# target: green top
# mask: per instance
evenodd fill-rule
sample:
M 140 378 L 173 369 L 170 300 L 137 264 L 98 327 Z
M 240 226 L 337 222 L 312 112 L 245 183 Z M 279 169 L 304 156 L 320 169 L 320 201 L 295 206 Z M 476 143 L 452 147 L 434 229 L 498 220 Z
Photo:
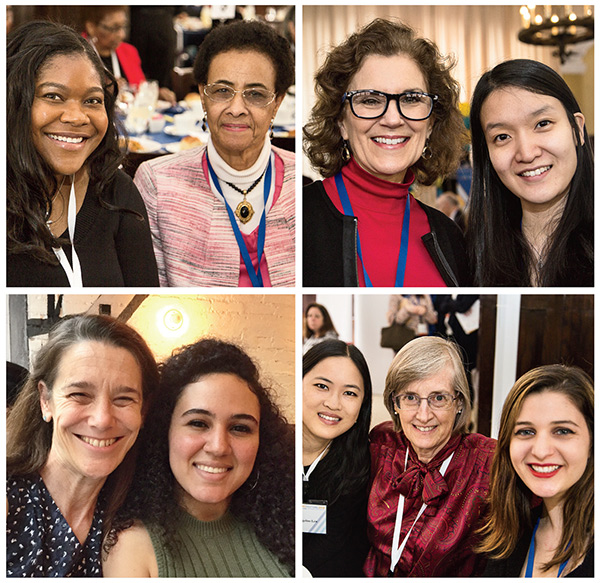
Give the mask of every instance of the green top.
M 230 513 L 226 513 L 222 518 L 209 522 L 202 522 L 187 513 L 180 511 L 177 531 L 178 537 L 170 549 L 166 548 L 153 525 L 147 526 L 157 560 L 159 577 L 290 577 L 290 573 L 274 554 L 261 544 L 249 525 L 239 520 Z

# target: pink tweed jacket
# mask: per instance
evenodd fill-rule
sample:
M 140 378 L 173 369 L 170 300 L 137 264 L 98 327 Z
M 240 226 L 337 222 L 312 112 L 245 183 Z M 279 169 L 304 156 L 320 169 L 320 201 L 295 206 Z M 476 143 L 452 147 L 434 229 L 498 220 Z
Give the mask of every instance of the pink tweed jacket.
M 205 148 L 196 148 L 182 153 L 160 157 L 144 163 L 138 168 L 134 181 L 143 197 L 148 213 L 161 286 L 217 286 L 236 287 L 239 281 L 240 265 L 240 254 L 224 203 L 213 194 L 202 164 Z M 264 253 L 272 287 L 293 286 L 295 281 L 295 154 L 273 147 L 275 158 L 277 200 L 267 215 Z

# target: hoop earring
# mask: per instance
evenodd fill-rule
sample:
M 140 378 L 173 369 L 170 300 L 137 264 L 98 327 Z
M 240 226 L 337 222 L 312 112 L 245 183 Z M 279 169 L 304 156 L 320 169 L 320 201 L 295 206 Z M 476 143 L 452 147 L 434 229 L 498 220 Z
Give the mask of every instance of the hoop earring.
M 345 163 L 349 162 L 351 158 L 351 154 L 349 149 L 348 146 L 348 142 L 344 139 L 342 150 L 342 159 Z
M 428 140 L 423 149 L 421 158 L 422 157 L 424 160 L 428 160 L 432 158 L 433 154 L 431 149 L 428 144 Z
M 202 121 L 202 131 L 206 132 L 208 131 L 207 120 L 207 115 L 205 111 Z

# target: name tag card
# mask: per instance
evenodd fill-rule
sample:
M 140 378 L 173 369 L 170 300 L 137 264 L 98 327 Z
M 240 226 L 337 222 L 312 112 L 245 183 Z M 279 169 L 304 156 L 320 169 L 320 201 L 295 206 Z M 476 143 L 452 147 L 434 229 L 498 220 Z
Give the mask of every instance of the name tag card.
M 327 533 L 326 527 L 327 517 L 327 504 L 311 504 L 307 503 L 302 505 L 303 513 L 303 533 L 323 534 Z

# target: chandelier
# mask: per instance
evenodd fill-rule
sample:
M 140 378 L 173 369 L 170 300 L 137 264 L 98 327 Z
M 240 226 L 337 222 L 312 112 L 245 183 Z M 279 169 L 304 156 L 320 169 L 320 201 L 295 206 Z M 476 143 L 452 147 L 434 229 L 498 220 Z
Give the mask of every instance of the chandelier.
M 529 44 L 551 46 L 557 46 L 557 51 L 553 54 L 560 57 L 561 63 L 565 63 L 567 59 L 573 52 L 568 50 L 567 46 L 589 40 L 594 38 L 594 18 L 592 5 L 562 6 L 538 5 L 521 6 L 520 12 L 523 27 L 519 32 L 518 37 L 520 41 Z

